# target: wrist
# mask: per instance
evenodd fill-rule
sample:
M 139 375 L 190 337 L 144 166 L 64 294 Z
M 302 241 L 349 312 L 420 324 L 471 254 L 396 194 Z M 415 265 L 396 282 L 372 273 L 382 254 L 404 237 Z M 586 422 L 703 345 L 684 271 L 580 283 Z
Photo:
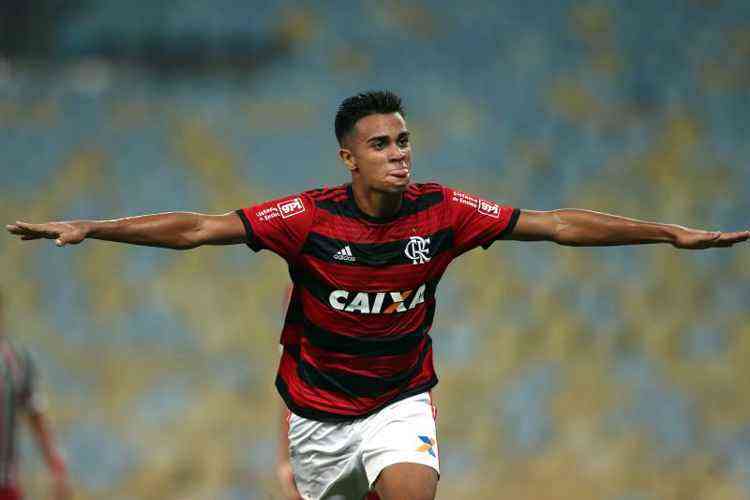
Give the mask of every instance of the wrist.
M 84 239 L 85 238 L 91 237 L 95 236 L 97 225 L 95 221 L 87 220 L 78 220 L 70 222 L 83 234 Z
M 663 241 L 674 245 L 680 238 L 681 234 L 685 232 L 685 228 L 678 225 L 668 224 L 664 225 L 663 232 L 664 237 Z

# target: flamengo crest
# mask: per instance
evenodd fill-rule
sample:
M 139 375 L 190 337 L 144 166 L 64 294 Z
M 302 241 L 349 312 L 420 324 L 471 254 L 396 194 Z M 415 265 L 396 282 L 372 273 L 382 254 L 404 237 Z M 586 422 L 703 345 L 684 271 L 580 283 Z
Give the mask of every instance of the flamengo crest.
M 407 244 L 404 252 L 407 257 L 412 260 L 413 264 L 422 264 L 430 261 L 429 251 L 430 238 L 423 238 L 419 236 L 412 236 Z

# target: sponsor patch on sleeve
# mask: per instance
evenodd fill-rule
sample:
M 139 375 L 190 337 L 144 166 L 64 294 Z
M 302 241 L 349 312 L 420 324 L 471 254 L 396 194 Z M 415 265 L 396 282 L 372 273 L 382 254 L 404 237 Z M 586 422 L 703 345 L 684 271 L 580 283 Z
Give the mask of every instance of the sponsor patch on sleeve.
M 280 202 L 277 205 L 283 219 L 284 218 L 288 218 L 299 214 L 305 212 L 305 208 L 302 202 L 301 198 L 297 197 L 292 199 Z
M 454 191 L 453 193 L 452 202 L 467 205 L 473 208 L 477 208 L 479 200 L 477 197 L 464 193 L 460 191 Z
M 259 220 L 267 222 L 279 216 L 279 209 L 276 207 L 269 207 L 255 213 L 255 215 Z
M 500 206 L 496 203 L 480 199 L 478 204 L 477 211 L 481 214 L 496 218 L 500 218 Z
M 452 202 L 462 204 L 476 209 L 478 213 L 495 218 L 500 218 L 500 207 L 497 203 L 479 198 L 460 191 L 454 191 L 453 193 Z

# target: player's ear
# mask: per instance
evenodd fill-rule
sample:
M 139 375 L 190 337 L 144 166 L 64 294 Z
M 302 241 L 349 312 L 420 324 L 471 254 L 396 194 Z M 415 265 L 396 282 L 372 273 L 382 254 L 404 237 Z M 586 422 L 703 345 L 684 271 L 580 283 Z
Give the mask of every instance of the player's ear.
M 357 169 L 356 162 L 351 150 L 344 148 L 340 148 L 338 153 L 340 158 L 346 166 L 348 170 L 353 171 Z

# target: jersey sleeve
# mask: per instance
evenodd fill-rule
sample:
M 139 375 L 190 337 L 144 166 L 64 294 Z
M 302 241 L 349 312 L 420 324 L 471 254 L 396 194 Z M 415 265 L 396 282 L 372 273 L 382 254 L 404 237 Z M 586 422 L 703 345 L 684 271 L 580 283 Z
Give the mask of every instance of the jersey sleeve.
M 306 194 L 299 194 L 277 199 L 237 210 L 236 212 L 242 221 L 246 231 L 247 245 L 256 252 L 266 248 L 288 260 L 293 259 L 299 254 L 311 227 L 314 215 L 314 203 Z
M 511 233 L 520 214 L 520 210 L 507 205 L 502 205 L 493 201 L 489 201 L 475 195 L 462 192 L 448 187 L 444 187 L 444 195 L 448 206 L 450 220 L 454 235 L 454 247 L 458 255 L 480 246 L 486 249 L 495 241 Z

